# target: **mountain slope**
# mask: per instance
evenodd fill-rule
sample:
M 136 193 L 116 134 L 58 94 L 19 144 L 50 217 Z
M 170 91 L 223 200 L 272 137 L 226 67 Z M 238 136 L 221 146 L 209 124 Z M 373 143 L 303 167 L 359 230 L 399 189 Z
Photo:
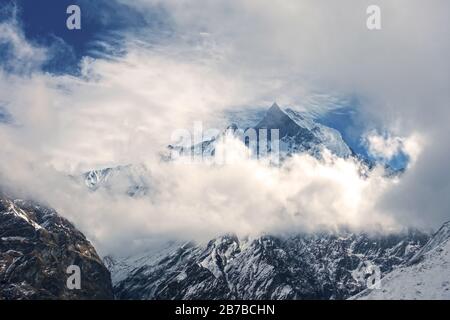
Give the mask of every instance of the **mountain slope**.
M 318 157 L 324 147 L 339 157 L 347 157 L 353 154 L 351 150 L 344 141 L 341 135 L 338 131 L 315 122 L 313 119 L 304 117 L 303 115 L 290 109 L 282 110 L 275 102 L 268 110 L 260 121 L 253 128 L 240 128 L 243 132 L 249 129 L 255 129 L 257 137 L 260 137 L 260 129 L 266 129 L 269 149 L 273 142 L 271 138 L 271 129 L 279 129 L 279 147 L 281 159 L 291 156 L 296 153 L 304 152 L 308 152 Z M 165 156 L 166 159 L 173 159 L 180 155 L 201 155 L 207 159 L 215 155 L 215 147 L 218 141 L 227 133 L 237 134 L 238 125 L 232 124 L 218 136 L 209 139 L 204 141 L 200 144 L 189 147 L 173 145 L 169 145 L 169 151 L 173 154 L 170 156 Z M 262 154 L 259 150 L 260 140 L 257 144 L 258 155 Z
M 60 216 L 53 210 L 29 201 L 14 199 L 0 194 L 0 300 L 5 299 L 111 299 L 113 295 L 109 271 L 105 267 L 90 242 L 69 222 Z M 78 265 L 81 270 L 81 289 L 69 290 L 66 285 L 67 278 L 71 275 L 66 273 L 67 269 L 70 265 Z
M 283 111 L 275 102 L 265 116 L 255 127 L 255 129 L 279 129 L 280 149 L 282 156 L 289 156 L 295 153 L 302 152 L 309 152 L 315 155 L 319 155 L 323 148 L 327 148 L 331 152 L 340 157 L 347 157 L 353 154 L 342 138 L 341 134 L 336 130 L 317 123 L 310 118 L 307 118 L 302 114 L 291 109 Z
M 353 151 L 351 149 L 343 139 L 341 133 L 337 130 L 326 126 L 316 122 L 311 118 L 306 117 L 300 113 L 288 108 L 285 112 L 300 126 L 309 130 L 314 134 L 320 145 L 325 147 L 333 153 L 341 157 L 347 157 L 353 155 Z
M 267 129 L 268 148 L 271 148 L 271 142 L 270 129 L 279 129 L 279 148 L 281 160 L 297 153 L 307 152 L 319 158 L 324 147 L 339 157 L 348 157 L 354 154 L 344 141 L 340 133 L 336 130 L 317 123 L 310 118 L 290 109 L 282 110 L 275 102 L 267 111 L 259 122 L 251 129 L 255 129 L 258 138 L 260 129 Z M 112 194 L 127 194 L 133 197 L 146 196 L 151 190 L 151 172 L 142 164 L 128 164 L 96 170 L 86 172 L 80 176 L 71 177 L 78 183 L 86 185 L 92 191 L 102 190 Z M 241 135 L 244 131 L 235 124 L 231 124 L 217 136 L 208 139 L 196 145 L 187 146 L 173 145 L 168 146 L 168 153 L 162 153 L 162 159 L 166 161 L 174 160 L 181 155 L 192 155 L 201 156 L 205 159 L 210 159 L 215 156 L 216 145 L 225 135 L 230 134 L 243 139 Z M 262 154 L 259 150 L 259 142 L 257 146 L 258 155 Z
M 139 196 L 146 195 L 149 191 L 151 184 L 149 177 L 150 171 L 142 164 L 138 165 L 134 164 L 135 165 L 127 165 L 88 171 L 79 177 L 73 177 L 74 180 L 81 184 L 85 184 L 90 190 L 95 191 L 101 189 L 113 194 L 127 194 L 130 196 Z
M 374 300 L 383 299 L 450 299 L 450 222 L 446 222 L 439 230 L 421 250 L 409 260 L 407 264 L 387 274 L 381 281 L 381 289 L 366 290 L 351 298 L 354 299 Z
M 141 256 L 140 263 L 136 264 L 137 259 L 132 258 L 115 260 L 110 266 L 113 273 L 115 296 L 120 299 L 340 299 L 347 298 L 364 289 L 364 285 L 351 275 L 364 261 L 370 261 L 379 266 L 383 273 L 389 272 L 396 266 L 411 258 L 423 245 L 427 240 L 427 236 L 418 232 L 411 233 L 388 236 L 373 237 L 348 233 L 340 235 L 328 234 L 301 235 L 286 237 L 263 236 L 254 239 L 246 238 L 240 239 L 233 235 L 229 235 L 217 238 L 204 245 L 190 243 L 180 246 L 167 247 L 162 253 L 154 254 L 144 262 Z M 115 272 L 121 277 L 114 277 Z

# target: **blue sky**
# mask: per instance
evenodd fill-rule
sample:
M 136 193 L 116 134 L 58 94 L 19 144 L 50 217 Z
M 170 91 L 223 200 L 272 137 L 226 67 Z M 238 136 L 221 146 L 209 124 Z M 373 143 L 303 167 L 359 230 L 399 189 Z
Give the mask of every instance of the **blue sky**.
M 393 157 L 387 161 L 375 157 L 368 152 L 367 145 L 364 141 L 363 137 L 368 130 L 368 124 L 362 120 L 362 115 L 358 112 L 362 109 L 358 107 L 360 103 L 357 99 L 352 99 L 348 101 L 348 105 L 331 111 L 319 117 L 317 121 L 327 126 L 334 128 L 340 132 L 345 142 L 351 147 L 354 152 L 367 159 L 377 162 L 384 162 L 394 169 L 404 169 L 409 161 L 408 157 L 404 152 L 400 151 Z
M 147 31 L 149 27 L 157 32 L 167 27 L 164 18 L 165 14 L 161 8 L 155 7 L 151 15 L 146 11 L 146 15 L 130 6 L 125 5 L 113 0 L 98 0 L 94 1 L 84 0 L 2 0 L 2 11 L 0 15 L 0 19 L 8 19 L 14 11 L 17 15 L 17 19 L 21 26 L 27 40 L 37 45 L 51 48 L 54 55 L 51 60 L 43 66 L 44 71 L 55 73 L 77 73 L 80 60 L 83 56 L 97 57 L 106 55 L 111 56 L 123 54 L 123 38 L 126 33 L 138 33 L 139 29 L 145 27 Z M 82 12 L 82 30 L 70 30 L 66 28 L 66 20 L 69 15 L 66 12 L 67 7 L 73 4 L 79 5 Z

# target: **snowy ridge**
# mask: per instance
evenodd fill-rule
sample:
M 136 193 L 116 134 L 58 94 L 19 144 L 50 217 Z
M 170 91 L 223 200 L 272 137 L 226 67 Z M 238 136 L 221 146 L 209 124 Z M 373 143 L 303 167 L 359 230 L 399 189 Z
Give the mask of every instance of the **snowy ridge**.
M 32 219 L 31 219 L 25 211 L 16 205 L 15 201 L 7 199 L 8 200 L 4 200 L 4 204 L 8 209 L 9 210 L 4 213 L 7 214 L 12 214 L 24 220 L 36 230 L 43 229 L 42 226 L 37 223 Z M 15 200 L 20 202 L 22 200 Z
M 444 224 L 433 236 L 427 244 L 407 263 L 414 264 L 419 262 L 427 256 L 431 254 L 434 250 L 438 250 L 447 243 L 450 239 L 450 221 Z
M 161 246 L 155 247 L 138 254 L 129 256 L 124 258 L 116 258 L 110 255 L 104 257 L 103 260 L 108 269 L 111 271 L 111 276 L 113 285 L 115 285 L 126 278 L 134 269 L 140 268 L 149 265 L 153 265 L 164 257 L 171 254 L 181 247 L 183 247 L 182 243 L 175 241 L 170 241 Z
M 279 129 L 279 134 L 281 159 L 291 156 L 296 153 L 308 152 L 315 156 L 319 156 L 325 147 L 332 153 L 340 157 L 350 157 L 353 153 L 343 139 L 340 133 L 336 130 L 315 122 L 312 118 L 308 117 L 290 109 L 282 110 L 275 102 L 267 111 L 262 119 L 253 127 L 259 136 L 259 129 L 267 129 L 269 134 L 271 129 Z M 169 145 L 169 151 L 178 155 L 188 155 L 192 154 L 201 155 L 207 159 L 214 156 L 216 143 L 227 133 L 235 134 L 238 129 L 246 130 L 248 128 L 240 128 L 235 124 L 231 124 L 219 135 L 206 140 L 199 144 L 188 147 L 180 145 Z M 173 156 L 165 156 L 166 159 L 171 159 L 175 157 Z
M 148 257 L 141 256 L 137 259 L 117 259 L 114 267 L 110 268 L 113 275 L 116 298 L 123 299 L 314 299 L 340 299 L 347 298 L 363 290 L 364 286 L 352 277 L 352 273 L 363 261 L 370 261 L 378 265 L 383 273 L 389 272 L 409 259 L 421 248 L 428 239 L 426 235 L 416 232 L 406 234 L 372 237 L 362 234 L 347 233 L 342 235 L 326 234 L 303 234 L 287 237 L 264 236 L 256 238 L 239 238 L 233 235 L 226 235 L 212 240 L 207 244 L 188 243 Z
M 151 185 L 150 180 L 150 171 L 142 164 L 138 164 L 136 165 L 127 165 L 88 171 L 81 176 L 76 178 L 77 181 L 85 184 L 91 191 L 101 190 L 105 190 L 112 193 L 118 193 L 120 194 L 125 193 L 131 196 L 141 196 L 147 194 Z
M 366 290 L 350 299 L 374 300 L 383 299 L 441 299 L 450 300 L 450 222 L 447 222 L 440 228 L 421 250 L 416 253 L 406 264 L 394 270 L 381 279 L 381 289 Z
M 334 154 L 340 157 L 350 157 L 353 153 L 344 141 L 340 133 L 336 130 L 317 123 L 311 118 L 290 109 L 283 111 L 275 102 L 264 116 L 253 128 L 259 135 L 259 129 L 279 129 L 280 155 L 281 160 L 298 153 L 308 152 L 314 156 L 320 157 L 323 149 L 327 149 Z M 114 194 L 127 194 L 134 197 L 145 196 L 151 189 L 151 174 L 144 164 L 130 164 L 89 171 L 74 179 L 79 183 L 85 184 L 92 191 L 102 190 Z M 217 136 L 207 139 L 199 144 L 190 146 L 174 145 L 168 145 L 168 153 L 162 154 L 163 160 L 172 160 L 181 155 L 202 155 L 204 160 L 214 157 L 217 143 L 227 134 L 238 135 L 239 127 L 235 124 L 231 124 Z M 269 140 L 268 147 L 272 147 Z
M 341 157 L 347 157 L 353 154 L 348 145 L 345 143 L 340 132 L 335 129 L 325 126 L 316 122 L 311 118 L 307 116 L 288 108 L 286 112 L 298 125 L 314 132 L 319 141 L 319 143 L 325 147 L 333 153 Z

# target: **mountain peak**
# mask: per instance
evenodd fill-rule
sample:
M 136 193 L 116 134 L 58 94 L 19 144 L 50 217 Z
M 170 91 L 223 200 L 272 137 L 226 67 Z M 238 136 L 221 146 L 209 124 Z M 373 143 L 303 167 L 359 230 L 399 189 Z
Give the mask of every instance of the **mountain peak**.
M 264 117 L 255 127 L 255 129 L 279 129 L 279 138 L 288 137 L 297 137 L 299 143 L 308 144 L 314 140 L 314 136 L 308 129 L 304 128 L 299 125 L 286 113 L 275 103 L 271 107 L 266 113 Z
M 281 133 L 280 137 L 282 137 L 286 134 L 289 134 L 291 136 L 295 135 L 299 131 L 299 126 L 279 107 L 275 102 L 268 110 L 263 118 L 255 128 L 279 129 L 280 129 Z
M 269 107 L 268 113 L 280 113 L 278 112 L 284 113 L 283 111 L 275 101 L 270 108 Z

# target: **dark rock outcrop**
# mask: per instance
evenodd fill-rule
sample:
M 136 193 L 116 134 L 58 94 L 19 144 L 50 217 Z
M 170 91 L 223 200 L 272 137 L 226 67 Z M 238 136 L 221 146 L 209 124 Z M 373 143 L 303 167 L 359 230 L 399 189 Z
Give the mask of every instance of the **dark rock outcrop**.
M 135 260 L 115 261 L 111 268 L 117 273 L 126 273 L 115 284 L 115 294 L 117 299 L 345 299 L 363 290 L 365 285 L 354 278 L 353 274 L 362 263 L 369 262 L 379 267 L 383 275 L 407 261 L 425 244 L 430 236 L 416 231 L 401 234 L 373 236 L 349 233 L 340 235 L 326 234 L 301 235 L 286 237 L 265 236 L 254 239 L 240 239 L 232 235 L 223 236 L 209 242 L 206 246 L 189 243 L 169 250 L 162 254 L 153 254 L 154 258 L 142 264 L 143 259 Z
M 110 273 L 104 265 L 91 244 L 69 221 L 58 215 L 56 211 L 33 202 L 14 199 L 0 194 L 0 299 L 109 299 L 113 298 Z M 69 289 L 66 283 L 71 274 L 66 273 L 69 265 L 75 265 L 79 267 L 81 272 L 81 289 Z

